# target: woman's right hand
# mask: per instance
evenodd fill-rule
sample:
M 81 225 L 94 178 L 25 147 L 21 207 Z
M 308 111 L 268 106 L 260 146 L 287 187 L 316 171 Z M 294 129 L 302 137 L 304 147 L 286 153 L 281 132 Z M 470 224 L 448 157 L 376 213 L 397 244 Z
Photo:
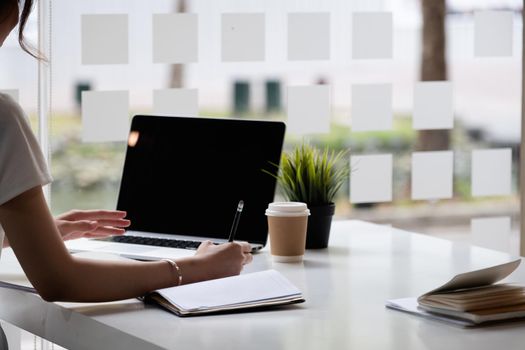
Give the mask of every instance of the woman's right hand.
M 199 261 L 201 277 L 202 280 L 207 280 L 231 276 L 240 274 L 244 265 L 248 264 L 254 259 L 250 252 L 251 248 L 250 244 L 246 242 L 235 242 L 218 245 L 214 245 L 211 241 L 204 241 L 198 248 L 194 257 Z

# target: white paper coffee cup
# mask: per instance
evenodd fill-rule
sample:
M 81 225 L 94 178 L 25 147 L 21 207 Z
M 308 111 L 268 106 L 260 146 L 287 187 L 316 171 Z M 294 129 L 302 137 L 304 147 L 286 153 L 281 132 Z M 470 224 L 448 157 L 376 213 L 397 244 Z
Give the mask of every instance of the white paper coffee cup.
M 310 212 L 305 203 L 297 202 L 275 202 L 270 203 L 265 215 L 268 217 L 268 222 L 270 241 L 270 249 L 273 260 L 277 262 L 295 262 L 302 261 L 305 250 L 307 223 Z

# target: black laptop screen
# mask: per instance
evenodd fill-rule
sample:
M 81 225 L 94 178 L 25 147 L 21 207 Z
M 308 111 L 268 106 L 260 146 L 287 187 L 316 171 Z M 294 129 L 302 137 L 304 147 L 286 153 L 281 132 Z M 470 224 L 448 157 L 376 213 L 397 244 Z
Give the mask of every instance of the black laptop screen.
M 132 123 L 117 208 L 127 211 L 132 224 L 129 230 L 219 238 L 227 238 L 239 200 L 243 200 L 245 204 L 238 228 L 236 239 L 265 244 L 267 236 L 267 225 L 265 210 L 269 202 L 273 201 L 276 183 L 273 177 L 263 172 L 263 168 L 274 173 L 276 169 L 270 163 L 279 164 L 285 128 L 282 122 L 257 121 L 230 119 L 135 116 Z

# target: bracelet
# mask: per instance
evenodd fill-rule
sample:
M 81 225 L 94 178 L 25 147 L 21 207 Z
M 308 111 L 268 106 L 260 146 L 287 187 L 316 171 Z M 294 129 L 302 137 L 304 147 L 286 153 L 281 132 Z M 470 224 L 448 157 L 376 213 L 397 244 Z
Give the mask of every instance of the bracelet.
M 177 286 L 180 286 L 182 283 L 182 275 L 181 270 L 177 263 L 174 261 L 170 259 L 162 259 L 162 261 L 165 261 L 169 263 L 172 269 L 176 272 L 177 276 L 177 280 L 178 282 Z

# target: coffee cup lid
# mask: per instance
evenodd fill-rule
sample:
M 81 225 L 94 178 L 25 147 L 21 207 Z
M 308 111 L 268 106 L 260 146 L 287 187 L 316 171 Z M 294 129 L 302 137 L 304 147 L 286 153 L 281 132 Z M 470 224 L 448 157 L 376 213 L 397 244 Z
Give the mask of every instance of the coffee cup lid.
M 307 207 L 306 203 L 298 202 L 274 202 L 269 204 L 268 208 L 266 211 L 266 216 L 280 216 L 284 217 L 293 216 L 306 216 L 310 215 L 310 211 Z

